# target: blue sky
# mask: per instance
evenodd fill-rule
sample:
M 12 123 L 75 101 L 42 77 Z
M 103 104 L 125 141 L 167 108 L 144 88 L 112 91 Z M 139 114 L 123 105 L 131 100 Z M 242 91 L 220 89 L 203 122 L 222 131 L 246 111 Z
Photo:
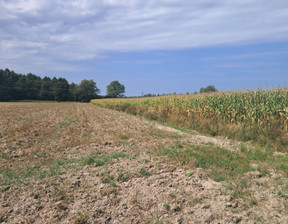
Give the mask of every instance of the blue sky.
M 212 84 L 220 90 L 226 90 L 288 86 L 288 0 L 244 0 L 238 1 L 216 0 L 196 0 L 192 1 L 174 0 L 70 0 L 0 0 L 0 68 L 8 68 L 22 74 L 30 72 L 40 76 L 51 76 L 64 77 L 70 82 L 78 83 L 83 79 L 93 79 L 101 90 L 101 94 L 106 94 L 106 86 L 115 79 L 126 86 L 126 96 L 135 96 L 150 93 L 156 94 L 169 93 L 182 93 L 199 91 L 200 87 Z

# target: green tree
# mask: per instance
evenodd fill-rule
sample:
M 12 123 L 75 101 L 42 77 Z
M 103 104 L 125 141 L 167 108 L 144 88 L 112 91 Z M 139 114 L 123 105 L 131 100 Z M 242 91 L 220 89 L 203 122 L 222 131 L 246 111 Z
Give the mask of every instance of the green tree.
M 100 91 L 97 87 L 95 82 L 92 80 L 88 80 L 84 79 L 84 81 L 83 79 L 78 87 L 77 85 L 76 91 L 76 95 L 78 100 L 82 102 L 89 102 L 91 99 L 96 98 L 98 93 L 100 93 Z
M 60 79 L 53 78 L 52 81 L 54 89 L 55 100 L 58 101 L 68 101 L 70 97 L 69 96 L 69 85 L 67 80 L 63 78 L 58 78 Z
M 70 100 L 71 101 L 75 101 L 78 99 L 76 97 L 78 85 L 76 85 L 76 84 L 72 82 L 69 86 Z
M 217 92 L 218 90 L 213 86 L 215 85 L 209 85 L 206 87 L 202 87 L 199 92 L 202 93 Z
M 124 96 L 125 90 L 125 86 L 119 83 L 119 81 L 112 81 L 107 87 L 107 97 L 113 98 L 122 97 Z
M 20 76 L 16 84 L 15 85 L 16 90 L 19 92 L 19 98 L 17 98 L 21 100 L 28 99 L 29 89 L 29 88 L 26 76 L 20 75 Z
M 11 88 L 12 88 L 9 82 L 9 78 L 10 72 L 8 69 L 8 75 L 6 69 L 5 71 L 1 69 L 0 72 L 0 100 L 3 101 L 8 101 L 12 99 L 11 92 Z
M 45 76 L 42 80 L 40 92 L 40 96 L 41 100 L 54 100 L 55 98 L 55 96 L 53 90 L 53 85 L 52 80 L 48 77 Z
M 36 100 L 40 99 L 40 95 L 41 83 L 42 82 L 41 78 L 33 74 L 29 73 L 25 76 L 26 75 L 21 75 L 15 85 L 17 92 L 18 90 L 19 98 L 17 99 L 24 100 Z

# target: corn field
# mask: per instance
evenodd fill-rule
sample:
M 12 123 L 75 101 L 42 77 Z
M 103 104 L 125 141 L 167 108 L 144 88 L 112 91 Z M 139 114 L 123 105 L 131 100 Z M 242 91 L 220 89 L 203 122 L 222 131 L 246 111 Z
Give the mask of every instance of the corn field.
M 286 145 L 288 127 L 288 93 L 287 89 L 275 89 L 273 90 L 268 90 L 224 92 L 209 94 L 181 95 L 177 95 L 143 98 L 110 99 L 94 100 L 91 102 L 102 106 L 120 110 L 137 115 L 141 115 L 151 119 L 169 123 L 206 132 L 202 126 L 204 122 L 206 126 L 215 126 L 207 133 L 216 131 L 215 135 L 226 135 L 225 130 L 229 127 L 236 126 L 251 135 L 264 135 L 269 139 L 273 134 L 273 141 L 280 141 L 282 145 Z M 256 136 L 251 138 L 255 141 Z M 221 128 L 219 126 L 227 126 Z M 263 141 L 263 137 L 259 140 Z

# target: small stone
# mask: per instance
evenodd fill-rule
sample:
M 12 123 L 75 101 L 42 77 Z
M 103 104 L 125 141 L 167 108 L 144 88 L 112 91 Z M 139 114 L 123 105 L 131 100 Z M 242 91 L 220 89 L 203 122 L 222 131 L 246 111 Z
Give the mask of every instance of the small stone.
M 238 202 L 236 202 L 232 204 L 233 209 L 234 208 L 237 208 L 238 206 Z
M 232 203 L 230 202 L 226 204 L 226 207 L 232 207 Z
M 111 223 L 109 222 L 113 219 L 110 217 L 109 217 L 105 220 L 105 224 Z
M 174 208 L 173 211 L 176 212 L 180 212 L 181 210 L 182 209 L 178 206 Z
M 65 204 L 61 201 L 56 202 L 55 204 L 59 209 L 63 210 L 67 210 L 67 208 L 68 208 L 66 204 Z
M 209 204 L 205 205 L 201 208 L 203 209 L 207 209 L 211 207 L 211 205 Z
M 73 188 L 80 187 L 81 183 L 81 182 L 82 181 L 79 180 L 75 181 L 74 184 L 73 182 L 71 187 Z
M 177 221 L 178 224 L 182 224 L 184 220 L 184 218 L 182 216 L 178 218 Z
M 253 171 L 255 172 L 251 172 L 251 176 L 255 178 L 261 178 L 262 176 L 262 174 L 258 171 Z
M 207 216 L 205 220 L 205 223 L 211 223 L 215 218 L 214 214 L 212 213 L 211 213 L 208 215 Z
M 232 219 L 234 223 L 240 223 L 242 221 L 242 217 L 240 216 L 234 216 Z
M 231 202 L 233 199 L 234 198 L 230 195 L 227 200 L 229 202 Z
M 106 146 L 110 145 L 109 146 L 113 144 L 110 142 L 105 142 L 104 145 Z

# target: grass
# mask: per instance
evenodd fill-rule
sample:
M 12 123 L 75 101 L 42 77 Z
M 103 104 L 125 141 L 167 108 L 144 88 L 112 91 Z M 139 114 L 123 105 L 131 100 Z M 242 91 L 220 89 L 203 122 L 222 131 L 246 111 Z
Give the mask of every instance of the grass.
M 79 122 L 75 120 L 71 120 L 73 121 L 63 122 L 61 122 L 60 125 L 62 127 L 67 127 L 74 123 Z
M 74 224 L 86 224 L 89 218 L 86 212 L 78 212 L 77 215 L 76 220 L 75 218 Z
M 6 190 L 8 185 L 17 185 L 22 184 L 26 182 L 31 178 L 37 178 L 41 180 L 48 177 L 57 176 L 64 174 L 69 170 L 81 169 L 83 166 L 95 164 L 97 166 L 102 166 L 111 162 L 115 159 L 124 158 L 128 156 L 128 154 L 115 152 L 110 154 L 104 155 L 99 155 L 95 157 L 89 156 L 71 159 L 63 158 L 56 159 L 52 161 L 48 165 L 41 167 L 43 168 L 30 167 L 26 164 L 26 168 L 10 168 L 12 169 L 4 168 L 0 169 L 0 174 L 4 175 L 0 181 L 0 185 L 2 190 Z
M 219 182 L 240 179 L 248 172 L 255 170 L 249 165 L 252 163 L 258 164 L 258 170 L 261 174 L 263 176 L 267 175 L 268 171 L 268 167 L 272 168 L 282 173 L 286 178 L 288 175 L 288 156 L 274 156 L 271 150 L 259 147 L 253 150 L 248 150 L 246 147 L 243 151 L 244 146 L 242 146 L 240 152 L 235 152 L 229 151 L 223 148 L 211 145 L 199 146 L 192 145 L 188 143 L 181 143 L 176 141 L 169 146 L 162 145 L 158 150 L 151 152 L 153 154 L 161 157 L 165 157 L 175 164 L 191 168 L 196 167 L 207 169 L 214 180 Z M 247 187 L 247 183 L 243 180 L 242 185 Z
M 1 149 L 0 154 L 1 152 L 0 156 L 1 158 L 6 160 L 10 159 L 10 157 L 6 152 L 5 154 L 4 149 Z
M 19 117 L 15 119 L 18 121 L 23 121 L 32 120 L 32 118 L 23 117 Z
M 118 176 L 116 180 L 119 182 L 124 182 L 128 181 L 131 177 L 130 173 L 129 172 L 125 172 L 123 168 L 121 168 L 118 174 Z
M 164 203 L 163 206 L 167 211 L 169 211 L 171 207 L 170 206 L 168 203 Z
M 194 174 L 192 172 L 188 172 L 188 173 L 183 174 L 188 178 L 192 176 Z
M 120 135 L 120 139 L 124 140 L 128 140 L 129 138 L 129 136 L 125 135 Z

